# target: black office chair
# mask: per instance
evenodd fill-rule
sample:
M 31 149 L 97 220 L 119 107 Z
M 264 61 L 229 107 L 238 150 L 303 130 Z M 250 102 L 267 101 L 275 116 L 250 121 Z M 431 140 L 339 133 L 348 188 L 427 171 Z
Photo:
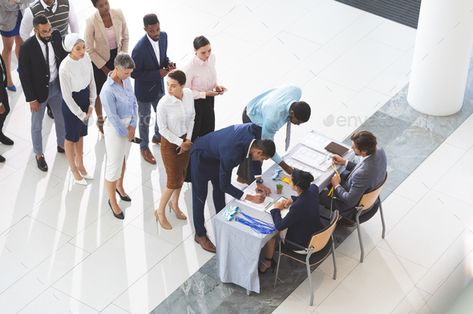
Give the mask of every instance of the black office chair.
M 313 235 L 307 248 L 286 239 L 284 242 L 305 252 L 308 254 L 299 254 L 283 246 L 281 238 L 279 238 L 278 245 L 279 248 L 278 253 L 278 259 L 276 271 L 276 276 L 274 286 L 277 284 L 281 256 L 286 256 L 298 262 L 306 265 L 311 295 L 309 305 L 313 306 L 314 293 L 311 276 L 311 267 L 318 265 L 322 262 L 332 253 L 334 270 L 333 277 L 335 281 L 337 271 L 334 250 L 335 250 L 333 237 L 332 235 L 335 229 L 337 221 L 339 220 L 339 213 L 336 209 L 331 215 L 330 224 L 322 230 Z

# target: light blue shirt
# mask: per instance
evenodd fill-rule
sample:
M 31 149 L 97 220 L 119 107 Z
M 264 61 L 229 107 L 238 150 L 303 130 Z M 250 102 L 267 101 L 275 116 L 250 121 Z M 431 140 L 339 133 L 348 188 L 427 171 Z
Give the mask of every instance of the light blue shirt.
M 137 101 L 129 78 L 123 81 L 123 87 L 112 80 L 110 74 L 104 84 L 100 94 L 100 98 L 105 112 L 110 122 L 116 130 L 119 135 L 124 137 L 128 135 L 128 131 L 126 127 L 124 127 L 120 120 L 126 118 L 131 117 L 130 126 L 136 128 L 137 122 Z
M 262 139 L 269 139 L 274 140 L 275 133 L 289 121 L 289 113 L 292 103 L 299 101 L 301 97 L 301 88 L 294 86 L 282 86 L 282 87 L 270 89 L 259 95 L 250 101 L 246 107 L 247 114 L 251 121 L 262 128 Z M 272 159 L 277 164 L 281 163 L 282 159 L 276 152 Z

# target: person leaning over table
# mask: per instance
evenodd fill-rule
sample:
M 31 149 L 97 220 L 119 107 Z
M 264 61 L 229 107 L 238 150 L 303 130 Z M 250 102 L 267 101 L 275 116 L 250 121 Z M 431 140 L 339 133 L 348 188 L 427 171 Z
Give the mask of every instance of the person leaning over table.
M 180 210 L 178 202 L 182 186 L 185 178 L 192 145 L 191 140 L 195 114 L 194 105 L 194 99 L 190 90 L 184 87 L 186 80 L 186 76 L 183 71 L 177 70 L 173 70 L 167 76 L 167 85 L 168 93 L 161 98 L 157 107 L 157 115 L 159 130 L 161 137 L 161 154 L 167 177 L 167 181 L 166 186 L 162 192 L 159 208 L 155 212 L 156 219 L 163 229 L 172 229 L 171 225 L 167 219 L 165 213 L 165 208 L 170 200 L 169 206 L 174 212 L 177 218 L 181 220 L 187 219 L 184 213 Z
M 69 52 L 68 56 L 64 58 L 59 68 L 59 72 L 60 86 L 64 101 L 62 105 L 62 111 L 64 118 L 66 132 L 64 146 L 68 163 L 74 179 L 73 182 L 80 185 L 87 185 L 86 179 L 93 179 L 93 176 L 89 175 L 84 165 L 83 158 L 83 137 L 87 135 L 88 128 L 87 123 L 93 111 L 93 106 L 96 96 L 96 89 L 91 62 L 90 58 L 86 52 L 85 43 L 81 36 L 75 33 L 71 33 L 66 36 L 63 42 L 63 47 L 66 52 Z
M 279 231 L 287 229 L 285 239 L 307 248 L 312 235 L 318 231 L 324 228 L 320 220 L 319 207 L 319 190 L 316 184 L 311 184 L 315 179 L 310 173 L 297 169 L 293 169 L 292 176 L 292 189 L 296 192 L 297 196 L 292 196 L 290 199 L 277 202 L 271 212 L 275 227 Z M 264 273 L 269 269 L 274 269 L 275 263 L 273 260 L 276 242 L 276 236 L 266 243 L 262 250 L 263 259 L 260 263 L 259 268 L 259 273 Z M 283 242 L 283 246 L 297 252 L 300 249 L 288 243 Z M 281 210 L 289 208 L 289 213 L 282 219 Z
M 103 106 L 107 119 L 104 124 L 104 134 L 106 154 L 105 184 L 109 199 L 108 203 L 114 216 L 118 219 L 124 219 L 124 214 L 117 203 L 115 192 L 119 194 L 122 201 L 131 201 L 130 197 L 124 192 L 123 182 L 126 166 L 126 159 L 129 153 L 131 142 L 135 137 L 135 131 L 137 123 L 137 101 L 131 83 L 130 76 L 135 66 L 133 59 L 127 53 L 119 53 L 115 59 L 114 64 L 114 70 L 109 74 L 100 94 Z
M 261 139 L 269 139 L 273 140 L 276 133 L 284 126 L 286 126 L 286 151 L 289 147 L 291 128 L 291 124 L 299 125 L 308 121 L 311 114 L 311 108 L 306 102 L 300 101 L 301 95 L 301 89 L 291 85 L 270 89 L 257 96 L 248 103 L 243 112 L 242 117 L 243 123 L 251 122 L 257 125 L 261 128 Z M 238 182 L 249 184 L 252 182 L 253 178 L 247 178 L 249 164 L 246 160 L 238 169 Z M 292 173 L 292 168 L 284 162 L 280 156 L 276 153 L 272 159 L 275 163 L 280 165 L 284 171 L 290 174 Z M 254 162 L 256 166 L 261 167 L 261 162 Z
M 223 129 L 212 132 L 198 138 L 192 146 L 191 155 L 193 220 L 196 232 L 195 241 L 201 245 L 204 250 L 211 252 L 216 252 L 214 244 L 209 240 L 205 226 L 204 207 L 207 198 L 208 186 L 208 181 L 212 181 L 213 191 L 213 202 L 217 213 L 225 207 L 225 192 L 237 199 L 258 203 L 262 203 L 271 190 L 261 182 L 257 182 L 256 187 L 257 195 L 248 194 L 237 188 L 231 182 L 232 170 L 245 159 L 264 161 L 270 158 L 275 154 L 275 143 L 271 140 L 260 140 L 260 129 L 252 123 L 233 125 Z M 251 175 L 260 175 L 259 169 L 251 167 Z
M 114 60 L 118 52 L 128 52 L 129 35 L 125 17 L 120 9 L 111 9 L 108 0 L 91 0 L 93 5 L 97 10 L 94 14 L 87 19 L 85 31 L 85 39 L 87 51 L 92 61 L 95 80 L 97 88 L 97 93 L 100 94 L 103 85 L 107 79 L 108 73 L 112 71 L 114 67 Z M 99 97 L 97 97 L 95 103 L 95 107 L 97 118 L 97 126 L 102 134 L 103 132 L 103 122 L 102 105 Z

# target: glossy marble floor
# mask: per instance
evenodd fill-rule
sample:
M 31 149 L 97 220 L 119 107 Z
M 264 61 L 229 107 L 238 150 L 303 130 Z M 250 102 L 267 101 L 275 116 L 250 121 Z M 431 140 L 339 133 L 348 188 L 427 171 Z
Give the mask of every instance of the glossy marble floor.
M 1 219 L 0 224 L 0 308 L 2 313 L 149 313 L 213 257 L 194 243 L 191 222 L 183 223 L 169 215 L 174 230 L 165 232 L 156 225 L 153 216 L 165 178 L 162 162 L 154 167 L 142 161 L 137 147 L 133 147 L 128 166 L 125 188 L 133 200 L 131 205 L 123 204 L 127 218 L 122 222 L 114 219 L 107 206 L 103 185 L 104 142 L 92 125 L 85 142 L 86 164 L 94 173 L 96 179 L 87 187 L 73 186 L 64 156 L 56 154 L 54 129 L 49 118 L 45 118 L 46 159 L 51 169 L 46 175 L 36 168 L 31 149 L 29 110 L 19 87 L 19 92 L 10 93 L 13 109 L 7 121 L 5 133 L 16 141 L 12 148 L 0 145 L 0 153 L 8 159 L 0 168 Z M 407 83 L 415 38 L 415 30 L 330 0 L 200 1 L 135 1 L 111 0 L 111 6 L 123 8 L 131 33 L 130 50 L 143 33 L 141 19 L 145 13 L 156 12 L 169 38 L 168 56 L 179 65 L 192 56 L 192 38 L 203 33 L 210 39 L 217 61 L 219 81 L 228 88 L 228 93 L 216 101 L 217 128 L 240 122 L 241 110 L 249 99 L 266 88 L 289 83 L 302 86 L 304 99 L 312 105 L 313 115 L 309 123 L 293 129 L 293 143 L 299 141 L 307 131 L 313 129 L 341 141 L 402 90 Z M 363 313 L 373 301 L 377 313 L 429 311 L 442 312 L 471 274 L 471 209 L 473 202 L 469 189 L 473 180 L 471 165 L 473 146 L 471 135 L 473 124 L 471 117 L 394 191 L 385 202 L 388 225 L 387 238 L 381 242 L 377 218 L 363 226 L 368 249 L 365 263 L 358 265 L 356 235 L 352 235 L 336 250 L 340 272 L 338 281 L 329 280 L 330 265 L 323 265 L 312 274 L 317 279 L 316 306 L 308 308 L 305 282 L 280 305 L 279 313 L 331 313 L 357 309 Z M 74 1 L 83 29 L 86 17 L 95 12 L 90 1 Z M 182 209 L 190 215 L 190 189 L 183 188 Z M 277 146 L 283 148 L 283 133 L 276 137 Z M 153 152 L 159 157 L 159 147 L 153 145 Z M 207 212 L 208 219 L 215 213 L 211 207 Z

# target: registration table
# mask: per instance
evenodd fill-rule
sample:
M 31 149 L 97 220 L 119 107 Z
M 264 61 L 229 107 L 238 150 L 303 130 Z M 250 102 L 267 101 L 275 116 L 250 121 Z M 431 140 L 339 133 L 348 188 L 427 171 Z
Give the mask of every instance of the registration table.
M 226 209 L 238 206 L 241 212 L 269 223 L 273 224 L 271 215 L 264 211 L 264 207 L 233 199 L 222 211 L 213 218 L 215 230 L 215 242 L 216 240 L 218 270 L 221 281 L 225 283 L 234 283 L 246 289 L 248 293 L 252 292 L 260 293 L 260 285 L 258 273 L 258 267 L 260 252 L 266 242 L 275 236 L 276 232 L 267 235 L 259 233 L 247 226 L 235 221 L 228 221 L 225 217 Z M 323 148 L 332 141 L 331 140 L 312 131 L 299 143 L 292 148 L 282 159 L 291 166 L 312 173 L 315 179 L 314 183 L 322 190 L 328 185 L 334 172 L 331 166 L 330 153 Z M 272 180 L 275 170 L 279 168 L 278 164 L 274 164 L 262 174 L 265 185 L 272 190 L 270 197 L 276 201 L 281 196 L 288 198 L 295 194 L 290 185 L 281 181 Z M 255 184 L 254 182 L 244 190 L 251 194 L 255 194 Z M 276 184 L 284 184 L 282 195 L 276 194 Z

